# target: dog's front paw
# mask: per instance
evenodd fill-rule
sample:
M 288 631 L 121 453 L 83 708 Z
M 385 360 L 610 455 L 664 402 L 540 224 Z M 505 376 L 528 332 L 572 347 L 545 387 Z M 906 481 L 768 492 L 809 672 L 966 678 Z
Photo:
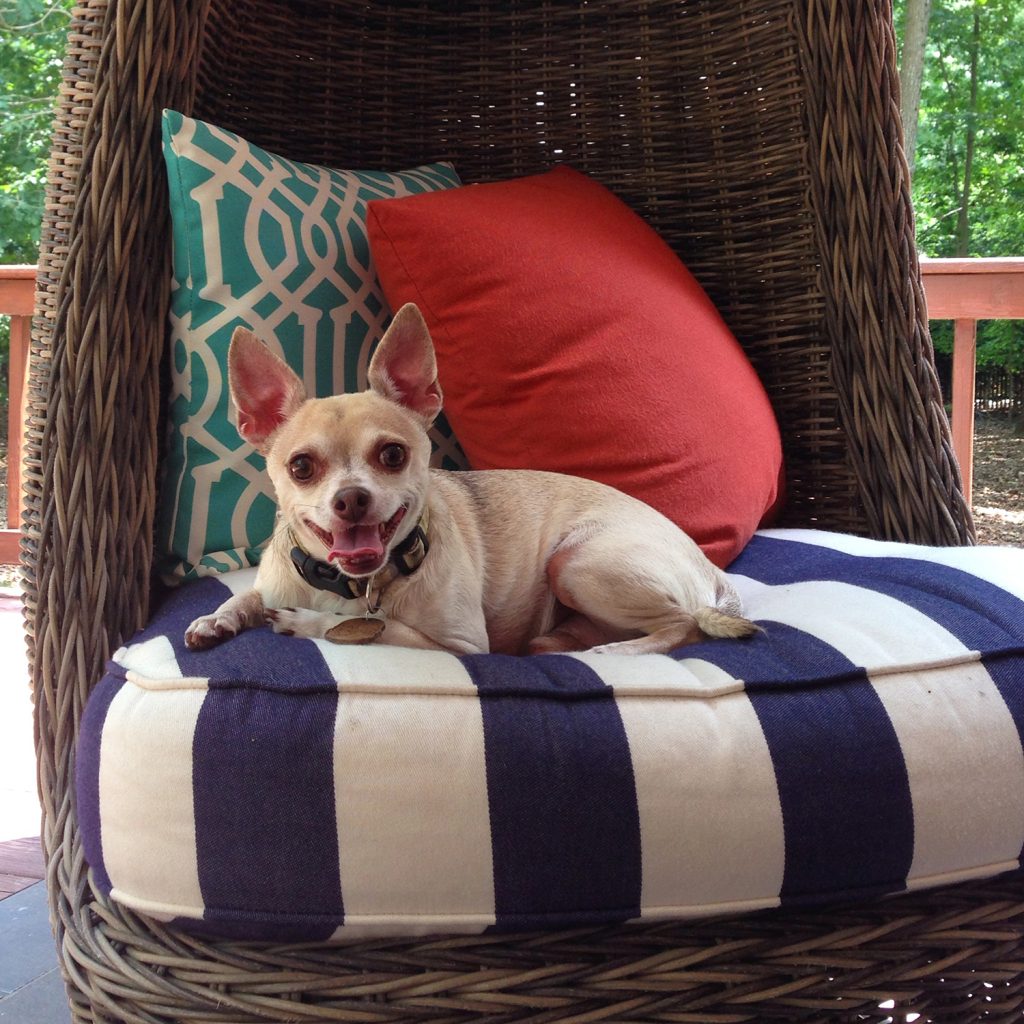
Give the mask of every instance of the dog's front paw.
M 187 648 L 194 651 L 199 651 L 211 648 L 232 637 L 236 636 L 242 627 L 240 616 L 235 613 L 214 613 L 199 618 L 192 622 L 185 632 L 184 640 Z
M 325 613 L 303 608 L 279 608 L 265 610 L 265 620 L 272 628 L 275 633 L 290 636 L 296 636 L 313 639 L 322 639 L 328 629 L 339 621 L 343 617 L 336 614 Z

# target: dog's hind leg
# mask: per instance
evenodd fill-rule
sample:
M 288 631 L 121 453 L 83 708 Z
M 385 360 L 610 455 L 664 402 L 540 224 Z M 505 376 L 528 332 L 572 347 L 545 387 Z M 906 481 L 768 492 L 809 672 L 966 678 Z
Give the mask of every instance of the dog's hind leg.
M 620 639 L 635 635 L 618 631 L 609 631 L 579 612 L 570 612 L 568 616 L 561 621 L 548 632 L 536 637 L 529 642 L 528 649 L 529 654 L 562 653 L 587 650 L 611 640 Z
M 762 630 L 757 625 L 742 617 L 723 612 L 715 608 L 702 608 L 696 610 L 692 616 L 684 616 L 677 622 L 637 638 L 605 644 L 591 648 L 597 653 L 621 653 L 625 654 L 666 653 L 676 648 L 697 642 L 706 638 L 741 638 L 750 636 Z
M 548 582 L 559 601 L 590 623 L 591 629 L 574 628 L 575 635 L 596 638 L 590 648 L 601 653 L 664 653 L 708 636 L 735 637 L 752 635 L 759 628 L 739 615 L 739 602 L 728 599 L 731 591 L 723 577 L 694 547 L 692 556 L 676 550 L 670 542 L 678 537 L 674 530 L 664 541 L 613 527 L 581 531 L 577 543 L 571 536 L 552 556 L 547 566 Z M 559 640 L 557 628 L 552 639 Z M 530 650 L 538 650 L 536 640 Z
M 663 654 L 682 646 L 697 642 L 703 638 L 701 630 L 695 618 L 687 616 L 678 621 L 635 638 L 603 644 L 592 648 L 593 653 L 607 654 L 615 653 L 626 654 Z

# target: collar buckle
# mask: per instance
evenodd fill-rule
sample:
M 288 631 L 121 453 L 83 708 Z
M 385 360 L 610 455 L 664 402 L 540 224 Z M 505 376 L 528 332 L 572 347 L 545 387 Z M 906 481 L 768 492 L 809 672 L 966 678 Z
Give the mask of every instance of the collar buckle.
M 393 553 L 391 560 L 402 576 L 409 576 L 419 568 L 429 551 L 430 545 L 424 525 L 425 515 L 402 543 Z

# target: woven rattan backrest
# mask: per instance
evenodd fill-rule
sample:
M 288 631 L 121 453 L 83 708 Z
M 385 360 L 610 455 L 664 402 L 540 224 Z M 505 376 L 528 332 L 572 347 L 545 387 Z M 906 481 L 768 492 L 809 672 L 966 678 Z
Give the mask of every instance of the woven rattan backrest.
M 848 529 L 864 529 L 865 519 L 830 377 L 824 299 L 817 281 L 817 251 L 807 157 L 806 102 L 792 0 L 722 2 L 548 2 L 503 0 L 489 3 L 288 3 L 277 17 L 246 4 L 215 6 L 207 30 L 196 112 L 280 153 L 333 166 L 397 168 L 436 158 L 451 158 L 465 181 L 490 180 L 535 173 L 563 160 L 603 181 L 649 220 L 702 281 L 757 365 L 783 422 L 789 473 L 789 522 L 804 522 L 819 516 Z

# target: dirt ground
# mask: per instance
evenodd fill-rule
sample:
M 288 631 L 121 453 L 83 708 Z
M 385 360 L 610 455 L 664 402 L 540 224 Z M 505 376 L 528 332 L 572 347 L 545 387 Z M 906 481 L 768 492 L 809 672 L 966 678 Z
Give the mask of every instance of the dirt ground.
M 973 500 L 975 521 L 979 543 L 1024 547 L 1024 432 L 1019 427 L 1016 432 L 1004 417 L 979 416 L 976 421 Z

